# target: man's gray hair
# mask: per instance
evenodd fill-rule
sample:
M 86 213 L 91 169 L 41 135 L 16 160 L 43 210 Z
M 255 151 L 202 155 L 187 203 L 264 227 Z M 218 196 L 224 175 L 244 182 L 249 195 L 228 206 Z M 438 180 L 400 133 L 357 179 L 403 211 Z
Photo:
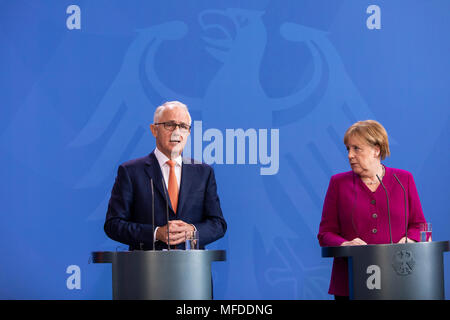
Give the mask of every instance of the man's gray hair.
M 187 112 L 189 120 L 189 124 L 190 126 L 192 121 L 187 107 L 186 105 L 178 101 L 168 101 L 157 107 L 157 108 L 154 113 L 154 123 L 158 123 L 161 116 L 166 109 L 169 109 L 177 107 L 183 109 Z

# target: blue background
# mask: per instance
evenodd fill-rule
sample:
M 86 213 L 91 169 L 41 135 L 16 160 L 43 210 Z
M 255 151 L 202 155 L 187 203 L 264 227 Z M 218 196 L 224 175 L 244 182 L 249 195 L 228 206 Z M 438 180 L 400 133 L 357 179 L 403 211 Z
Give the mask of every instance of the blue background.
M 357 120 L 377 119 L 389 132 L 392 156 L 385 161 L 385 165 L 410 170 L 415 179 L 426 218 L 434 225 L 433 240 L 450 240 L 449 190 L 450 92 L 449 86 L 450 62 L 450 2 L 446 0 L 260 1 L 173 1 L 26 1 L 0 1 L 0 204 L 1 212 L 0 235 L 0 299 L 111 299 L 111 265 L 89 263 L 90 251 L 114 250 L 126 247 L 109 239 L 102 232 L 107 203 L 118 165 L 123 161 L 148 154 L 156 146 L 148 126 L 158 105 L 167 100 L 180 100 L 189 105 L 193 120 L 202 121 L 203 132 L 208 129 L 279 129 L 279 172 L 275 175 L 260 176 L 261 164 L 214 165 L 222 207 L 228 226 L 227 236 L 208 247 L 227 250 L 228 261 L 213 264 L 215 299 L 331 299 L 327 294 L 332 260 L 322 258 L 317 238 L 323 200 L 331 174 L 349 170 L 342 138 L 347 127 Z M 81 9 L 81 31 L 66 28 L 67 7 L 76 3 Z M 381 30 L 368 30 L 366 8 L 372 4 L 381 7 Z M 66 267 L 77 264 L 81 269 L 81 289 L 68 290 Z M 445 254 L 445 286 L 448 298 L 450 294 L 450 254 Z

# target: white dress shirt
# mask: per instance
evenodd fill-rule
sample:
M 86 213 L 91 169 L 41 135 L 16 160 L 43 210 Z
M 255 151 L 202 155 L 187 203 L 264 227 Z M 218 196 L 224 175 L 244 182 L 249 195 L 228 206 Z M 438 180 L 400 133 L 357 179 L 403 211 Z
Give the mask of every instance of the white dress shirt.
M 165 183 L 166 187 L 167 190 L 168 188 L 168 182 L 170 170 L 170 166 L 166 163 L 170 159 L 165 155 L 156 147 L 154 152 L 156 159 L 157 159 L 161 169 Z M 182 164 L 182 159 L 181 155 L 174 159 L 173 159 L 176 163 L 174 169 L 175 169 L 175 173 L 178 186 L 178 193 L 180 189 L 181 176 Z M 157 229 L 160 227 L 155 227 L 154 238 L 155 239 L 156 239 L 156 235 Z M 196 230 L 195 225 L 194 228 Z
M 170 170 L 170 166 L 166 163 L 170 159 L 165 155 L 157 148 L 155 148 L 154 154 L 157 159 L 161 169 L 166 186 L 167 189 L 168 187 L 168 182 Z M 182 159 L 181 155 L 174 159 L 173 159 L 176 163 L 174 168 L 178 187 L 178 192 L 180 189 L 181 176 L 182 164 Z

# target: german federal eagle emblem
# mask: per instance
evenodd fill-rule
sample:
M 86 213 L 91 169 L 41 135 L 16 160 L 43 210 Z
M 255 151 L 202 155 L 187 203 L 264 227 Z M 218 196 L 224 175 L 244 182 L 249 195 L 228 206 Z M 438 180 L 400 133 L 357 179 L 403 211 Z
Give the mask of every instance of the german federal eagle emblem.
M 411 251 L 405 250 L 401 250 L 399 251 L 398 251 L 394 254 L 393 259 L 392 265 L 394 269 L 398 275 L 404 276 L 408 275 L 412 273 L 415 265 L 416 264 L 415 260 Z

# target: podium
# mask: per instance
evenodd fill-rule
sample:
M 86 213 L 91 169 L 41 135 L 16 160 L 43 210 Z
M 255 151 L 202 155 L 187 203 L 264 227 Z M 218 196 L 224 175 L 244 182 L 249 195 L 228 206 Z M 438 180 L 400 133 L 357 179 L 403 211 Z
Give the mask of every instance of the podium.
M 212 299 L 211 261 L 226 261 L 226 254 L 224 250 L 171 250 L 167 251 L 113 251 L 92 252 L 92 263 L 112 263 L 112 271 L 113 300 L 207 300 Z
M 444 283 L 444 274 L 443 253 L 450 250 L 449 240 L 438 242 L 424 242 L 400 244 L 389 244 L 356 246 L 322 247 L 322 257 L 348 258 L 349 284 L 350 299 L 373 300 L 445 300 Z

